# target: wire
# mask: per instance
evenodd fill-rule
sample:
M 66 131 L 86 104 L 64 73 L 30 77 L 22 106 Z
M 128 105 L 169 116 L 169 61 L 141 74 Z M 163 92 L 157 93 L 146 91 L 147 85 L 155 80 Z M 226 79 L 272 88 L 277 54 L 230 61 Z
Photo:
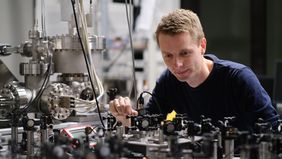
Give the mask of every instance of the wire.
M 160 105 L 159 104 L 157 100 L 153 95 L 153 94 L 147 91 L 143 91 L 140 95 L 138 99 L 137 100 L 137 108 L 136 108 L 138 111 L 138 104 L 141 100 L 142 101 L 144 102 L 143 95 L 144 93 L 149 94 L 152 98 L 152 100 L 156 103 L 156 107 L 157 106 L 160 113 L 161 113 Z
M 96 93 L 93 82 L 93 79 L 95 79 L 95 81 L 98 87 L 99 95 L 100 93 L 102 97 L 104 91 L 101 83 L 97 75 L 94 67 L 92 66 L 94 65 L 92 61 L 91 52 L 89 44 L 89 40 L 87 30 L 87 25 L 86 18 L 84 14 L 83 4 L 83 0 L 80 0 L 80 3 L 78 3 L 78 12 L 80 16 L 82 28 L 82 39 L 85 45 L 83 45 L 84 47 L 84 51 L 86 51 L 84 55 L 87 57 L 88 61 L 88 63 L 86 63 L 90 66 L 89 69 L 91 82 L 93 87 L 92 87 L 94 91 L 93 90 L 95 97 L 96 103 L 98 103 L 98 101 L 97 99 L 99 98 Z M 101 117 L 99 107 L 98 107 L 100 119 L 101 119 Z
M 49 82 L 49 77 L 51 73 L 52 69 L 51 70 L 52 66 L 52 54 L 51 56 L 50 52 L 48 48 L 48 53 L 49 59 L 48 64 L 49 62 L 48 67 L 46 73 L 46 75 L 44 80 L 38 92 L 33 100 L 31 100 L 23 109 L 22 107 L 22 112 L 25 113 L 27 113 L 30 108 L 33 104 L 36 104 L 34 103 L 39 101 L 38 100 L 41 96 L 43 92 L 46 88 L 46 87 Z
M 129 1 L 125 0 L 125 4 L 126 12 L 127 21 L 129 33 L 130 46 L 132 55 L 132 73 L 133 79 L 131 91 L 130 90 L 129 97 L 133 96 L 132 95 L 132 90 L 134 90 L 134 100 L 137 101 L 136 96 L 137 98 L 137 91 L 136 82 L 135 67 L 134 51 L 133 47 L 132 32 L 131 21 L 129 19 L 128 6 L 127 8 L 128 4 L 128 2 Z
M 86 64 L 87 69 L 89 76 L 90 81 L 92 89 L 93 89 L 94 96 L 97 106 L 98 113 L 100 121 L 103 127 L 105 128 L 105 126 L 102 119 L 101 114 L 99 107 L 99 103 L 97 99 L 97 96 L 94 85 L 93 86 L 93 81 L 91 80 L 93 80 L 91 76 L 90 69 L 88 63 L 87 57 L 85 51 L 83 43 L 81 38 L 78 24 L 77 17 L 75 10 L 75 0 L 71 0 L 72 4 L 72 7 L 75 21 L 77 33 L 80 43 L 84 57 Z
M 71 109 L 73 109 L 77 111 L 77 112 L 84 113 L 91 111 L 93 111 L 97 109 L 96 102 L 95 100 L 91 101 L 81 99 L 77 98 L 74 99 L 75 105 L 74 103 L 75 107 L 73 108 Z M 83 109 L 84 107 L 85 111 L 81 111 L 81 109 Z
M 23 108 L 22 107 L 22 112 L 25 113 L 27 113 L 31 106 L 36 102 L 38 102 L 38 100 L 41 96 L 43 92 L 46 88 L 46 87 L 49 82 L 49 77 L 52 71 L 52 56 L 49 50 L 47 48 L 48 52 L 49 59 L 48 64 L 49 62 L 48 67 L 46 71 L 46 75 L 42 84 L 38 92 L 34 98 Z M 46 38 L 46 32 L 45 15 L 45 0 L 42 0 L 41 7 L 41 25 L 43 34 L 43 38 Z

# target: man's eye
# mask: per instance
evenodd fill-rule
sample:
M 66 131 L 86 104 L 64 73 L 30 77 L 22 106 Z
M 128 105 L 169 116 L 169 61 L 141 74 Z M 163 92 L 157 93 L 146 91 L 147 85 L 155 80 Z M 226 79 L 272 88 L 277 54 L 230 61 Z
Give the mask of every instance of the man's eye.
M 189 55 L 189 52 L 185 52 L 187 51 L 181 53 L 182 56 L 186 56 Z
M 173 56 L 169 54 L 168 54 L 164 56 L 166 57 L 164 58 L 171 58 Z

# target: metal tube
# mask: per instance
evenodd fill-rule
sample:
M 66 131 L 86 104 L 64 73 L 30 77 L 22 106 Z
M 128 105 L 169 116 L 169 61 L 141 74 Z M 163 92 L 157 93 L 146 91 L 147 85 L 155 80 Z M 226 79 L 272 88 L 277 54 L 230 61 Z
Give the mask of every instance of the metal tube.
M 18 127 L 14 126 L 12 126 L 11 129 L 11 150 L 13 155 L 17 153 L 18 141 Z
M 41 137 L 40 135 L 41 139 L 40 137 L 41 141 L 41 145 L 42 144 L 46 142 L 48 138 L 48 134 L 47 129 L 41 129 L 40 131 Z
M 34 132 L 32 130 L 28 130 L 30 131 L 27 131 L 27 159 L 32 159 L 34 155 Z
M 123 126 L 117 126 L 116 128 L 117 136 L 121 139 L 122 139 L 124 134 L 125 134 L 125 127 Z
M 225 142 L 225 159 L 233 159 L 234 155 L 234 140 L 232 139 L 226 139 Z
M 250 157 L 250 146 L 248 145 L 243 145 L 240 151 L 240 159 L 249 159 Z
M 217 158 L 218 154 L 217 152 L 218 148 L 218 140 L 214 139 L 216 140 L 213 140 L 213 157 L 214 159 L 218 159 L 218 156 Z
M 261 142 L 259 145 L 259 159 L 271 159 L 271 152 L 269 151 L 271 146 L 270 147 L 270 143 L 266 142 Z
M 162 144 L 164 143 L 164 139 L 163 130 L 162 129 L 158 129 L 159 137 L 159 143 Z

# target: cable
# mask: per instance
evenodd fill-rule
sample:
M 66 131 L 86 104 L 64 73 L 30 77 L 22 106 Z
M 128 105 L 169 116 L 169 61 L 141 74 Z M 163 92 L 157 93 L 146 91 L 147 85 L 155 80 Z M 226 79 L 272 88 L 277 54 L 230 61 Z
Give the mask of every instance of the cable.
M 49 61 L 47 62 L 49 63 L 48 66 L 46 73 L 45 79 L 44 79 L 43 83 L 40 88 L 34 99 L 29 102 L 22 110 L 22 112 L 27 113 L 30 108 L 30 106 L 34 104 L 35 102 L 39 102 L 38 100 L 41 96 L 43 92 L 46 88 L 46 87 L 49 82 L 49 77 L 52 71 L 52 55 L 49 50 L 50 49 L 46 49 L 48 50 Z M 41 25 L 42 29 L 43 37 L 46 41 L 46 31 L 45 16 L 46 18 L 45 9 L 45 0 L 42 0 L 41 3 Z
M 95 81 L 98 87 L 99 94 L 103 94 L 104 91 L 101 83 L 96 73 L 95 68 L 93 68 L 93 64 L 94 65 L 92 61 L 91 52 L 89 44 L 89 38 L 88 38 L 86 17 L 84 16 L 83 1 L 84 0 L 80 0 L 80 3 L 78 3 L 78 12 L 80 16 L 83 34 L 82 35 L 82 39 L 85 45 L 83 45 L 84 47 L 84 51 L 86 51 L 84 55 L 88 59 L 87 63 L 90 67 L 89 68 L 91 82 L 93 87 L 92 87 L 94 91 L 93 91 L 95 94 L 95 99 L 97 102 L 95 103 L 98 103 L 98 97 L 95 91 L 95 88 L 93 83 L 93 79 L 95 79 Z M 100 118 L 101 116 L 99 112 L 99 114 Z M 98 111 L 100 112 L 100 110 Z
M 134 51 L 133 47 L 132 32 L 131 21 L 129 19 L 128 6 L 127 8 L 128 2 L 129 1 L 125 0 L 125 4 L 126 12 L 127 21 L 129 33 L 130 46 L 132 55 L 132 73 L 133 79 L 131 91 L 130 90 L 129 97 L 133 96 L 132 95 L 132 91 L 134 88 L 134 100 L 137 101 L 136 97 L 137 95 L 136 79 L 135 70 L 135 66 Z
M 82 39 L 84 44 L 84 48 L 86 52 L 87 57 L 89 66 L 90 66 L 90 77 L 91 75 L 92 79 L 95 79 L 95 81 L 97 85 L 99 93 L 99 94 L 103 94 L 104 92 L 103 86 L 102 85 L 98 77 L 93 63 L 92 60 L 91 52 L 87 30 L 87 23 L 86 18 L 84 14 L 83 3 L 83 1 L 81 0 L 79 4 L 78 5 L 78 12 L 81 18 L 82 32 Z M 93 80 L 91 81 L 93 82 Z
M 74 103 L 75 107 L 73 108 L 71 109 L 73 109 L 77 111 L 77 112 L 84 113 L 91 111 L 93 111 L 97 109 L 96 102 L 95 100 L 91 101 L 85 100 L 79 98 L 75 98 L 74 101 L 75 105 Z M 84 107 L 85 111 L 81 111 L 81 109 L 83 109 Z
M 80 43 L 84 57 L 86 64 L 87 69 L 89 76 L 90 81 L 92 89 L 93 89 L 94 96 L 97 106 L 97 107 L 99 118 L 103 127 L 105 128 L 105 126 L 102 119 L 101 114 L 99 107 L 99 103 L 97 99 L 97 95 L 95 89 L 95 87 L 94 87 L 91 75 L 90 70 L 88 63 L 86 54 L 84 49 L 84 45 L 83 45 L 79 30 L 79 28 L 76 14 L 75 9 L 75 0 L 71 0 L 72 4 L 72 7 L 75 21 L 77 33 Z
M 23 109 L 22 107 L 22 112 L 25 113 L 27 113 L 30 108 L 30 106 L 33 106 L 31 105 L 36 104 L 34 103 L 39 101 L 38 100 L 41 96 L 43 92 L 46 88 L 46 87 L 49 82 L 49 77 L 51 73 L 52 69 L 51 70 L 52 66 L 52 56 L 49 51 L 49 48 L 48 51 L 49 59 L 48 64 L 49 62 L 48 67 L 46 73 L 46 75 L 42 84 L 39 90 L 34 99 L 29 102 Z
M 46 87 L 49 82 L 49 77 L 51 73 L 52 69 L 51 70 L 52 64 L 52 56 L 48 48 L 48 52 L 49 59 L 48 64 L 49 62 L 48 67 L 46 71 L 46 75 L 42 84 L 37 94 L 34 99 L 29 102 L 22 110 L 23 113 L 27 113 L 31 105 L 32 105 L 36 102 L 38 102 L 38 100 L 41 96 L 43 92 L 46 88 Z M 46 38 L 46 33 L 45 16 L 45 0 L 42 0 L 41 7 L 41 25 L 43 34 L 43 38 Z
M 136 103 L 137 108 L 136 109 L 138 110 L 139 101 L 141 104 L 144 104 L 143 94 L 145 93 L 150 95 L 156 104 L 156 106 L 157 106 L 160 113 L 161 113 L 160 105 L 159 104 L 157 100 L 153 95 L 153 94 L 147 91 L 143 91 L 140 95 L 138 99 L 137 100 L 137 105 Z

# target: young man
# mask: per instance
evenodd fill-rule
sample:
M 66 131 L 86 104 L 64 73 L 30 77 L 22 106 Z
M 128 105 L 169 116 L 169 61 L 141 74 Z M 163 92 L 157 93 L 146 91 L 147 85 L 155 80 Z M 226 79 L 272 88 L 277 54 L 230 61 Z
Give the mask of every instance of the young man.
M 167 70 L 165 70 L 157 81 L 152 95 L 156 99 L 160 106 L 161 113 L 166 114 L 174 110 L 178 113 L 187 114 L 189 119 L 199 122 L 201 114 L 214 120 L 212 121 L 222 120 L 226 117 L 236 116 L 234 124 L 239 130 L 251 130 L 259 117 L 275 126 L 279 117 L 271 102 L 270 98 L 259 82 L 256 76 L 249 67 L 233 62 L 219 59 L 215 56 L 210 54 L 205 54 L 207 42 L 198 16 L 190 10 L 177 9 L 161 19 L 156 31 L 156 39 L 161 51 L 164 62 L 167 66 Z M 121 97 L 110 102 L 110 110 L 115 117 L 119 120 L 124 121 L 126 115 L 139 115 L 136 111 L 132 109 L 129 98 Z M 151 98 L 147 106 L 148 113 L 160 113 L 157 104 Z

